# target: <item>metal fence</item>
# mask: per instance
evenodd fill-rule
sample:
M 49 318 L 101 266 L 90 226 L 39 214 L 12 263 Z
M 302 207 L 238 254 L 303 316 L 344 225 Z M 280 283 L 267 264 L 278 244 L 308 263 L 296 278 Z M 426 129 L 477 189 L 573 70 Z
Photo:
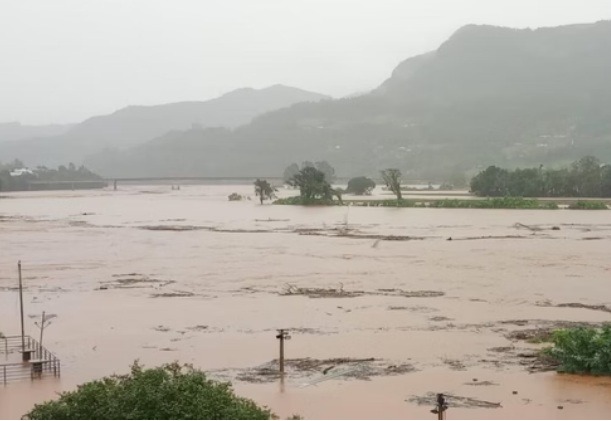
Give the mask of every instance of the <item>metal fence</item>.
M 0 338 L 0 355 L 4 355 L 4 361 L 0 361 L 0 381 L 4 386 L 12 382 L 27 379 L 36 379 L 50 376 L 59 377 L 61 373 L 61 367 L 60 360 L 52 353 L 45 348 L 37 341 L 30 336 L 26 336 L 23 344 L 21 336 L 9 336 Z M 22 361 L 22 353 L 25 344 L 25 351 L 30 353 L 30 357 L 29 361 Z

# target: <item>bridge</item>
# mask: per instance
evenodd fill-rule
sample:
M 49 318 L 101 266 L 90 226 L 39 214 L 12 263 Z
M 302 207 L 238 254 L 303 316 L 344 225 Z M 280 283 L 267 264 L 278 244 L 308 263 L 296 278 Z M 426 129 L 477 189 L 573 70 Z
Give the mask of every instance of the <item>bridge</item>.
M 115 191 L 119 182 L 129 183 L 142 182 L 177 182 L 191 181 L 214 182 L 224 181 L 235 182 L 244 182 L 251 183 L 257 179 L 263 179 L 282 183 L 284 178 L 276 176 L 272 177 L 250 176 L 166 176 L 164 177 L 105 177 L 105 179 L 109 184 L 113 184 Z

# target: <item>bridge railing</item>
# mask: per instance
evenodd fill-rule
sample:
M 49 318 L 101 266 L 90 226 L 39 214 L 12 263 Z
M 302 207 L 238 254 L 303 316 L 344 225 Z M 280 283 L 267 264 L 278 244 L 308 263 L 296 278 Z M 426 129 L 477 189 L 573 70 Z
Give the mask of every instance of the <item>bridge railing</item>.
M 57 357 L 33 338 L 25 335 L 23 343 L 21 336 L 8 336 L 0 338 L 0 354 L 5 354 L 5 362 L 0 362 L 0 382 L 4 385 L 14 381 L 40 378 L 51 375 L 55 377 L 59 377 L 61 373 L 61 362 Z M 30 352 L 30 359 L 27 361 L 15 361 L 17 355 L 20 360 L 25 346 L 25 351 Z

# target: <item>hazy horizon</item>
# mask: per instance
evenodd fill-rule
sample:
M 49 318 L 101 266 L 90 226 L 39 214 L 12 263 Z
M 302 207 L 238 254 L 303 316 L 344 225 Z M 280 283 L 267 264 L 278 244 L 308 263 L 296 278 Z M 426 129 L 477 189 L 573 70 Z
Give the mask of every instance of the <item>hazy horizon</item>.
M 387 78 L 398 63 L 409 57 L 435 49 L 459 28 L 467 24 L 484 24 L 521 28 L 534 28 L 593 22 L 611 18 L 608 1 L 541 0 L 535 1 L 436 0 L 427 2 L 322 0 L 264 1 L 231 0 L 222 2 L 184 0 L 178 1 L 105 1 L 59 0 L 54 2 L 9 0 L 0 5 L 0 55 L 3 59 L 3 72 L 0 81 L 0 123 L 17 121 L 26 124 L 76 123 L 94 115 L 107 114 L 129 105 L 152 105 L 183 101 L 208 100 L 238 88 L 249 87 L 258 89 L 281 84 L 336 97 L 372 90 Z

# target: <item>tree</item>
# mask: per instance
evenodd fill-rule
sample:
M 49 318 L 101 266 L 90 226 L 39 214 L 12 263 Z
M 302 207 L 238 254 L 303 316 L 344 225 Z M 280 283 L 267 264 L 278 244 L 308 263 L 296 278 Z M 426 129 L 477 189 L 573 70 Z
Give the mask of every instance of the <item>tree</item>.
M 300 170 L 299 166 L 295 163 L 293 163 L 287 167 L 284 171 L 283 175 L 283 179 L 285 183 L 289 184 L 291 179 L 297 174 L 298 174 Z
M 260 203 L 263 204 L 264 200 L 269 199 L 273 199 L 277 190 L 271 186 L 269 182 L 266 180 L 257 179 L 254 183 L 255 189 L 255 193 L 260 199 Z
M 489 166 L 488 168 L 475 176 L 471 181 L 470 188 L 473 193 L 479 196 L 506 196 L 508 193 L 508 184 L 509 174 L 507 170 L 494 166 Z
M 381 172 L 382 177 L 387 187 L 397 196 L 397 200 L 402 200 L 401 187 L 401 171 L 397 169 L 390 168 L 382 171 Z
M 315 199 L 319 199 L 332 200 L 334 192 L 330 185 L 326 180 L 323 172 L 311 166 L 307 166 L 299 171 L 290 181 L 289 184 L 300 189 L 300 196 L 303 202 L 306 203 L 313 201 Z
M 189 366 L 173 363 L 150 369 L 145 369 L 136 362 L 132 365 L 130 375 L 114 375 L 80 385 L 76 391 L 62 393 L 58 399 L 37 405 L 25 416 L 31 419 L 269 419 L 274 416 L 268 409 L 260 407 L 252 401 L 235 395 L 230 384 L 207 379 L 206 374 Z
M 575 196 L 582 197 L 597 197 L 601 195 L 601 162 L 596 158 L 592 156 L 586 156 L 574 162 L 571 166 L 571 178 L 573 179 L 575 192 Z
M 357 195 L 370 195 L 372 191 L 376 186 L 376 182 L 366 177 L 362 176 L 360 177 L 356 177 L 349 180 L 346 190 L 346 193 L 351 193 Z
M 333 183 L 336 179 L 335 172 L 334 168 L 326 161 L 319 161 L 315 163 L 315 168 L 324 173 L 326 179 L 329 183 Z

